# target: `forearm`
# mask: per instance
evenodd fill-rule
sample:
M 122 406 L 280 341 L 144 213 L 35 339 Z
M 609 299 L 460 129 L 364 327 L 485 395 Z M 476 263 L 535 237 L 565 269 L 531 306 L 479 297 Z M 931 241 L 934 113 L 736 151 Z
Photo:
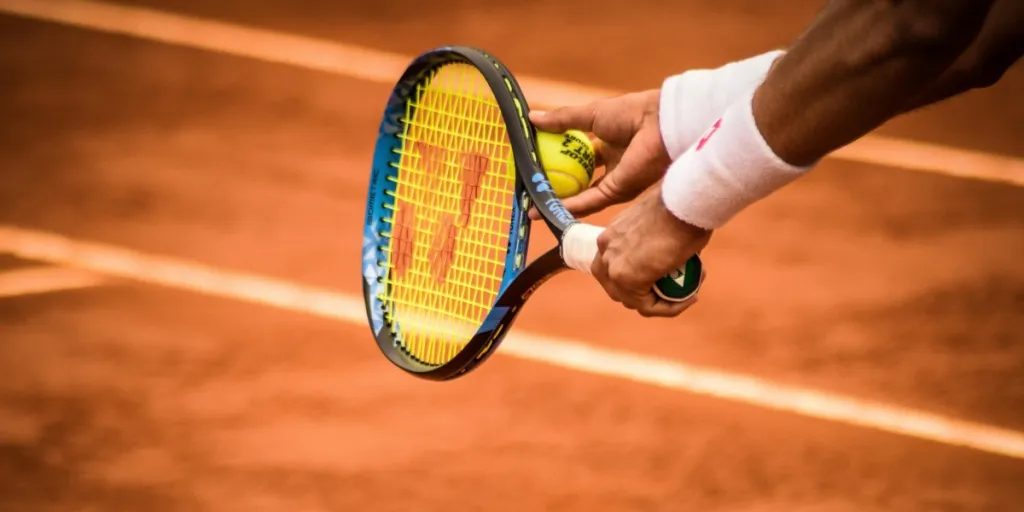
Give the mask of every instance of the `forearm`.
M 831 152 L 857 139 L 903 111 L 916 97 L 920 97 L 958 58 L 980 32 L 992 0 L 918 0 L 890 1 L 838 0 L 830 3 L 815 22 L 775 65 L 753 97 L 753 116 L 765 141 L 782 161 L 798 166 L 810 165 Z
M 905 113 L 940 102 L 971 90 L 989 87 L 997 83 L 1008 69 L 1016 63 L 1024 54 L 1024 0 L 996 0 L 990 11 L 978 36 L 950 67 L 930 86 L 907 103 L 901 110 Z

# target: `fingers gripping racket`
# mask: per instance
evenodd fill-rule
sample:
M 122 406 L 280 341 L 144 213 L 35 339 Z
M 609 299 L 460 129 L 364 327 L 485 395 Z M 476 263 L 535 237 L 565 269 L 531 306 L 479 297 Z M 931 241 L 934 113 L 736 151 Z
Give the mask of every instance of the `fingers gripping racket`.
M 588 273 L 598 251 L 596 241 L 603 228 L 579 222 L 569 213 L 551 190 L 536 143 L 536 130 L 528 119 L 529 106 L 514 77 L 497 59 L 475 48 L 453 46 L 434 49 L 416 58 L 397 82 L 388 101 L 376 144 L 367 201 L 362 260 L 364 297 L 370 326 L 379 348 L 391 362 L 411 374 L 430 380 L 451 380 L 475 368 L 496 350 L 528 298 L 544 282 L 567 268 Z M 684 300 L 695 294 L 700 284 L 701 262 L 696 255 L 680 270 L 658 281 L 654 291 L 664 300 Z M 526 264 L 531 223 L 526 211 L 534 205 L 559 244 Z

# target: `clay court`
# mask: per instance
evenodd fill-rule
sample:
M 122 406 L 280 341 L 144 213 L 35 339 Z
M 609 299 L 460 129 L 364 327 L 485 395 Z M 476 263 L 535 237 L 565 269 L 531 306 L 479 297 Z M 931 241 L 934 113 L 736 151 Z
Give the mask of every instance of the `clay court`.
M 394 71 L 419 51 L 450 42 L 485 47 L 516 72 L 539 104 L 658 86 L 664 77 L 694 67 L 712 67 L 786 44 L 811 20 L 820 3 L 725 0 L 712 3 L 491 1 L 287 2 L 280 0 L 149 0 L 134 2 L 0 0 L 0 511 L 41 511 L 708 511 L 1019 511 L 1024 498 L 1024 99 L 1024 68 L 1014 67 L 999 85 L 894 121 L 826 161 L 810 175 L 747 211 L 715 236 L 704 257 L 709 273 L 699 304 L 677 319 L 644 319 L 610 301 L 589 277 L 565 272 L 536 292 L 496 357 L 465 378 L 443 384 L 414 379 L 391 366 L 373 343 L 362 309 L 359 272 L 362 219 L 372 146 Z M 532 255 L 554 242 L 537 228 Z M 617 209 L 589 218 L 603 224 Z

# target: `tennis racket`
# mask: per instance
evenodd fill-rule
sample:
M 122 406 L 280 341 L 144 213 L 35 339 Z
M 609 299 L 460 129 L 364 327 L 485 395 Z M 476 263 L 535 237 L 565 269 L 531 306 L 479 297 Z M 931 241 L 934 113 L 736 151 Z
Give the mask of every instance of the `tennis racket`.
M 548 279 L 569 268 L 588 273 L 597 252 L 597 237 L 604 229 L 578 221 L 567 211 L 551 189 L 536 143 L 536 130 L 528 120 L 529 104 L 511 72 L 493 56 L 472 47 L 447 46 L 431 50 L 415 58 L 394 86 L 386 106 L 375 147 L 367 201 L 362 258 L 363 292 L 370 328 L 378 346 L 392 363 L 415 376 L 431 380 L 448 380 L 462 376 L 485 361 L 501 343 L 529 297 Z M 695 255 L 684 267 L 658 281 L 654 292 L 664 300 L 687 300 L 700 286 L 701 260 Z M 527 212 L 532 204 L 559 243 L 527 264 L 527 253 L 531 224 Z

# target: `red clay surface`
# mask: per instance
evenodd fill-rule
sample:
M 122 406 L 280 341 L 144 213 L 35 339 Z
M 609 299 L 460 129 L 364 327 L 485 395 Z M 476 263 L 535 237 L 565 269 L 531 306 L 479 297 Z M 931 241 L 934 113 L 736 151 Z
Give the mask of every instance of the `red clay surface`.
M 1024 462 L 500 357 L 466 379 L 441 385 L 416 381 L 390 367 L 373 345 L 366 328 L 133 284 L 121 283 L 91 290 L 0 300 L 0 510 L 677 511 L 1020 510 Z M 358 293 L 358 247 L 370 149 L 388 87 L 288 67 L 0 16 L 0 155 L 0 221 Z M 807 178 L 755 207 L 716 236 L 706 254 L 710 275 L 700 304 L 678 320 L 645 320 L 610 303 L 585 276 L 564 274 L 539 291 L 516 327 L 756 375 L 1024 430 L 1024 266 L 1024 189 L 829 160 Z M 149 5 L 409 53 L 450 41 L 487 47 L 517 71 L 620 89 L 656 86 L 662 76 L 693 66 L 712 66 L 784 43 L 812 16 L 817 4 L 725 2 L 665 12 L 656 2 L 570 4 L 446 2 L 450 8 L 403 14 L 411 0 L 369 4 L 161 0 Z M 1024 73 L 1018 67 L 999 86 L 891 123 L 880 132 L 1024 156 Z M 512 18 L 530 26 L 531 41 L 512 38 Z

